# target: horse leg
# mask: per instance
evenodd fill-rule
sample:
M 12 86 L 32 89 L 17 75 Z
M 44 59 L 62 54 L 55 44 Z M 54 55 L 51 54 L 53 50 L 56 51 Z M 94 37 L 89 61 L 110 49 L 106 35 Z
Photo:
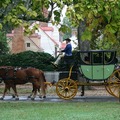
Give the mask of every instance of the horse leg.
M 40 88 L 38 88 L 36 93 L 35 92 L 35 88 L 33 88 L 32 93 L 27 97 L 30 98 L 34 95 L 33 94 L 37 94 L 38 91 L 38 94 L 39 98 L 42 98 L 42 95 L 40 93 Z
M 27 97 L 30 98 L 34 99 L 33 96 L 35 93 L 35 85 L 33 83 L 33 88 L 31 94 Z
M 32 98 L 31 96 L 31 100 L 34 100 L 36 96 L 37 92 L 37 89 L 34 89 L 33 96 Z
M 5 88 L 2 96 L 0 99 L 1 100 L 3 100 L 6 94 L 8 88 L 10 88 L 10 86 L 5 84 Z
M 37 89 L 38 91 L 39 96 L 38 94 L 39 98 L 42 98 L 42 96 L 40 92 L 40 87 Z
M 36 96 L 37 92 L 37 84 L 35 82 L 33 85 L 33 88 L 31 96 L 32 96 L 31 99 L 32 100 L 34 100 Z
M 31 93 L 28 97 L 29 98 L 31 98 L 35 93 L 35 89 L 33 89 Z M 38 90 L 38 94 L 40 90 L 38 88 L 36 91 L 36 95 L 37 94 L 37 90 Z
M 15 100 L 19 100 L 19 97 L 17 93 L 16 85 L 12 85 L 12 88 L 15 94 L 14 93 L 15 99 Z
M 32 97 L 34 92 L 34 87 L 31 93 L 31 94 L 27 97 L 30 98 Z
M 41 89 L 43 96 L 43 98 L 46 98 L 46 95 L 45 86 L 43 82 L 41 82 Z
M 11 94 L 13 99 L 14 97 L 15 99 L 15 95 L 14 94 L 10 92 L 10 86 L 8 88 L 10 96 Z

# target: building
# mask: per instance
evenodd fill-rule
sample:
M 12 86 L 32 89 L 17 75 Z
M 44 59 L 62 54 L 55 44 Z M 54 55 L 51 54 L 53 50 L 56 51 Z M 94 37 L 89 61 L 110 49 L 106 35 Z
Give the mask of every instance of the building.
M 36 22 L 31 25 L 31 30 L 34 25 L 38 24 L 39 26 L 38 30 L 35 31 L 35 33 L 29 36 L 25 36 L 24 33 L 24 31 L 22 27 L 17 28 L 13 30 L 10 34 L 7 34 L 7 36 L 9 39 L 8 43 L 10 48 L 10 52 L 13 53 L 17 53 L 30 50 L 36 52 L 45 52 L 50 54 L 55 57 L 60 53 L 56 52 L 60 50 L 60 49 L 64 49 L 66 45 L 65 41 L 63 41 L 63 33 L 59 32 L 59 28 L 56 26 L 54 26 L 50 23 L 42 23 Z M 72 37 L 69 39 L 73 40 L 71 42 L 74 50 L 78 45 L 78 41 L 76 36 L 77 34 L 77 33 L 76 29 L 73 29 L 72 33 Z
M 45 27 L 41 27 L 40 25 L 38 32 L 37 32 L 41 37 L 40 42 L 41 40 L 41 47 L 43 50 L 43 51 L 48 53 L 54 56 L 55 58 L 57 56 L 57 52 L 60 48 L 61 41 L 60 38 L 60 34 L 57 27 L 55 26 L 50 25 L 52 24 L 47 24 L 49 25 Z
M 17 53 L 29 50 L 37 52 L 46 52 L 54 56 L 55 58 L 57 55 L 57 51 L 59 50 L 61 42 L 60 37 L 61 39 L 60 34 L 57 27 L 50 24 L 49 25 L 45 23 L 46 24 L 42 23 L 39 25 L 39 29 L 33 34 L 29 36 L 25 36 L 24 33 L 23 29 L 22 27 L 15 29 L 9 34 L 7 34 L 8 39 L 9 39 L 8 43 L 10 48 L 10 52 L 13 53 Z M 31 25 L 34 26 L 34 24 L 37 24 L 35 23 Z
M 21 28 L 16 28 L 18 29 L 14 29 L 10 34 L 7 34 L 9 49 L 10 47 L 10 53 L 18 53 L 23 52 L 29 50 L 36 51 L 34 52 L 38 51 L 42 52 L 43 51 L 41 47 L 40 46 L 40 36 L 38 34 L 34 34 L 30 36 L 24 36 L 23 29 Z

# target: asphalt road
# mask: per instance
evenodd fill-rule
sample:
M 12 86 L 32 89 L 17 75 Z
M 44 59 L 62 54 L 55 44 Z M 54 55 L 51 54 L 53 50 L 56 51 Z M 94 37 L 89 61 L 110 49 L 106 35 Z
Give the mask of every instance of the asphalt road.
M 5 100 L 0 100 L 0 102 L 5 101 L 3 102 L 7 101 L 5 102 L 10 101 L 22 101 L 29 102 L 27 101 L 32 102 L 119 102 L 119 99 L 116 98 L 111 96 L 75 96 L 73 99 L 67 100 L 62 99 L 57 96 L 47 96 L 47 98 L 43 99 L 36 97 L 35 100 L 28 99 L 27 96 L 20 96 L 19 99 L 20 100 L 16 100 L 10 96 L 7 96 L 3 99 Z

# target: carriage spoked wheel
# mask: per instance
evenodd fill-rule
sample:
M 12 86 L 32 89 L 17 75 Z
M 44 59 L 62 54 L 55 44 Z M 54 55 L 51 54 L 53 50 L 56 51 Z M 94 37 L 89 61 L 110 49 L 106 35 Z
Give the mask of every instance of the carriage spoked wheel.
M 105 86 L 106 91 L 111 95 L 114 96 L 110 89 L 109 88 L 109 84 L 107 84 Z M 108 81 L 106 82 L 108 83 Z
M 120 97 L 120 69 L 116 69 L 118 70 L 115 70 L 111 76 L 109 78 L 107 82 L 109 84 L 106 86 L 108 91 L 109 91 L 110 94 L 118 98 Z
M 77 88 L 77 83 L 73 80 L 69 78 L 65 78 L 60 80 L 59 80 L 56 85 L 56 92 L 57 94 L 60 98 L 68 100 L 68 99 L 72 99 L 77 93 L 78 87 Z
M 111 91 L 108 86 L 109 85 L 105 85 L 105 88 L 106 90 L 109 94 L 114 96 L 111 92 Z

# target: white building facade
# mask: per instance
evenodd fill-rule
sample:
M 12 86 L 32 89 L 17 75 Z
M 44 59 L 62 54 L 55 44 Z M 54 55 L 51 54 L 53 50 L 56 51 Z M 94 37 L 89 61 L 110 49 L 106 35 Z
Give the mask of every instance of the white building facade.
M 40 38 L 40 46 L 44 52 L 46 52 L 50 54 L 55 57 L 57 56 L 57 51 L 59 51 L 61 43 L 60 40 L 61 42 L 60 38 L 61 38 L 57 27 L 55 26 L 50 25 L 52 24 L 48 24 L 48 26 L 44 27 L 39 27 L 38 33 L 41 37 Z

